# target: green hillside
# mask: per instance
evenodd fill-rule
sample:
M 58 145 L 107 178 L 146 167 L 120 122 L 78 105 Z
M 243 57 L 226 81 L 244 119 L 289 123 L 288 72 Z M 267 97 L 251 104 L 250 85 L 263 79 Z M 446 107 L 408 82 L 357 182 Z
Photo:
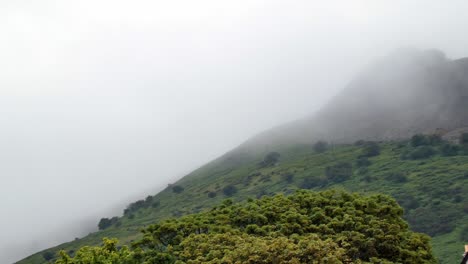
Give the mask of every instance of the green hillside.
M 468 152 L 462 147 L 449 144 L 436 137 L 418 136 L 409 141 L 373 143 L 365 142 L 357 142 L 351 145 L 327 146 L 327 144 L 283 146 L 275 148 L 275 152 L 256 154 L 233 151 L 190 174 L 158 194 L 132 204 L 126 209 L 123 217 L 101 221 L 101 225 L 105 230 L 94 233 L 80 239 L 37 253 L 17 263 L 44 263 L 47 259 L 54 260 L 56 252 L 62 249 L 72 255 L 83 245 L 99 245 L 104 237 L 115 237 L 125 245 L 141 238 L 140 229 L 161 220 L 199 212 L 218 204 L 226 198 L 239 201 L 280 193 L 289 194 L 300 188 L 319 190 L 334 188 L 365 193 L 382 193 L 392 195 L 405 210 L 404 218 L 409 222 L 412 230 L 426 233 L 433 237 L 432 241 L 435 253 L 442 263 L 454 263 L 459 260 L 463 245 L 468 239 L 468 194 L 466 186 L 468 182 Z

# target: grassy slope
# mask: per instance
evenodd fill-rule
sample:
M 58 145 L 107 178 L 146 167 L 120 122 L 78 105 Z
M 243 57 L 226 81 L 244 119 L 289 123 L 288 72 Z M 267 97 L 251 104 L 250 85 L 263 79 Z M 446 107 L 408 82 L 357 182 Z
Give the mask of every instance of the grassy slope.
M 280 162 L 274 166 L 261 168 L 257 165 L 264 155 L 252 156 L 240 153 L 228 155 L 195 171 L 177 183 L 186 189 L 181 193 L 175 193 L 169 188 L 156 195 L 154 199 L 160 202 L 160 206 L 140 209 L 132 220 L 127 216 L 120 219 L 119 227 L 114 226 L 81 239 L 60 245 L 46 251 L 57 251 L 61 249 L 76 251 L 81 246 L 99 244 L 102 237 L 118 237 L 122 243 L 128 243 L 139 237 L 139 228 L 162 219 L 200 211 L 217 203 L 226 198 L 221 189 L 230 184 L 235 185 L 239 191 L 231 198 L 237 200 L 280 192 L 289 193 L 298 188 L 305 179 L 318 179 L 323 176 L 326 167 L 341 161 L 352 162 L 354 174 L 350 179 L 341 183 L 330 183 L 324 186 L 314 187 L 315 190 L 333 187 L 362 192 L 379 192 L 392 195 L 401 200 L 408 199 L 409 195 L 417 201 L 417 207 L 407 211 L 408 216 L 423 221 L 430 221 L 435 217 L 443 217 L 448 214 L 447 221 L 456 223 L 456 228 L 450 232 L 433 238 L 434 250 L 442 263 L 454 263 L 459 260 L 460 252 L 465 241 L 460 241 L 460 233 L 464 228 L 463 222 L 468 220 L 463 210 L 464 205 L 468 205 L 468 195 L 467 188 L 468 178 L 464 176 L 468 169 L 468 156 L 441 157 L 437 156 L 428 159 L 412 161 L 400 159 L 400 154 L 407 148 L 398 143 L 381 143 L 381 155 L 369 159 L 373 162 L 366 170 L 356 168 L 355 161 L 362 152 L 362 146 L 340 146 L 321 154 L 314 153 L 311 146 L 293 146 L 277 148 L 281 155 Z M 18 262 L 22 264 L 35 263 L 45 263 L 40 252 Z M 392 181 L 388 176 L 392 172 L 400 172 L 406 174 L 407 180 L 403 182 Z M 442 208 L 440 212 L 423 211 L 422 215 L 418 213 L 421 208 Z M 289 184 L 283 175 L 289 173 L 295 175 Z M 208 198 L 208 192 L 217 192 L 216 198 Z M 459 198 L 454 200 L 454 192 Z

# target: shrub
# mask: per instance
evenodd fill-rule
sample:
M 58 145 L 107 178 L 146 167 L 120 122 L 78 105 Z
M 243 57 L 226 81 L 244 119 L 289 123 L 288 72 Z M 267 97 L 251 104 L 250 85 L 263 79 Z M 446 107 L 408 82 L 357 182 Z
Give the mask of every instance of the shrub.
M 237 194 L 237 188 L 233 185 L 228 185 L 223 188 L 223 191 L 224 195 L 229 196 L 231 196 L 235 194 L 236 192 Z
M 111 219 L 107 218 L 103 218 L 99 221 L 98 225 L 98 229 L 101 230 L 102 230 L 106 229 L 115 224 L 118 222 L 118 218 L 116 217 L 112 217 Z
M 380 153 L 380 146 L 375 142 L 367 142 L 364 146 L 363 150 L 362 151 L 362 155 L 360 156 L 367 157 L 371 157 L 378 156 Z
M 459 152 L 460 148 L 457 146 L 449 143 L 445 143 L 441 146 L 440 147 L 440 151 L 443 156 L 455 156 L 459 154 Z
M 352 166 L 350 163 L 346 162 L 341 162 L 334 165 L 330 166 L 325 169 L 325 174 L 328 180 L 329 180 L 336 183 L 342 182 L 348 179 L 352 176 Z
M 434 155 L 436 152 L 433 147 L 429 146 L 420 146 L 416 148 L 408 153 L 404 153 L 402 156 L 402 159 L 408 159 L 412 160 L 425 159 L 430 157 Z
M 328 148 L 328 143 L 324 141 L 320 141 L 316 142 L 313 146 L 314 151 L 317 153 L 321 153 L 325 152 Z
M 172 190 L 173 192 L 178 194 L 183 192 L 184 190 L 184 188 L 182 186 L 176 185 L 172 187 Z
M 42 253 L 42 258 L 43 256 L 44 260 L 48 261 L 52 260 L 55 256 L 55 253 L 53 252 L 47 251 Z
M 213 191 L 211 191 L 208 193 L 208 197 L 211 198 L 213 198 L 217 196 L 217 193 Z
M 419 134 L 415 134 L 411 139 L 411 145 L 414 147 L 422 146 L 424 145 L 428 145 L 429 143 L 429 141 L 425 135 Z
M 425 146 L 430 145 L 435 146 L 440 144 L 444 141 L 443 140 L 440 135 L 433 134 L 431 135 L 415 134 L 411 139 L 411 146 L 416 147 L 421 146 Z
M 278 152 L 270 152 L 265 156 L 263 161 L 258 165 L 261 165 L 263 167 L 269 166 L 273 166 L 274 165 L 279 161 L 280 155 Z

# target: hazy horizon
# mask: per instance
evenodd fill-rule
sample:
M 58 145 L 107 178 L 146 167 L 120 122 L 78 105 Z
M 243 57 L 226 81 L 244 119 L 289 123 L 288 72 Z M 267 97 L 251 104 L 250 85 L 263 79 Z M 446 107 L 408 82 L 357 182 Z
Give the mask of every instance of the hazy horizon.
M 468 21 L 464 11 L 468 6 L 465 1 L 411 1 L 299 1 L 295 2 L 277 1 L 175 1 L 168 3 L 149 1 L 22 1 L 0 2 L 0 71 L 0 120 L 2 125 L 0 143 L 0 206 L 5 214 L 0 220 L 0 262 L 7 263 L 21 259 L 40 250 L 83 236 L 96 229 L 99 218 L 119 215 L 128 203 L 156 192 L 198 167 L 223 154 L 258 133 L 275 126 L 307 116 L 316 111 L 343 88 L 368 64 L 400 47 L 413 47 L 421 49 L 440 49 L 450 58 L 468 57 L 468 37 L 462 33 Z

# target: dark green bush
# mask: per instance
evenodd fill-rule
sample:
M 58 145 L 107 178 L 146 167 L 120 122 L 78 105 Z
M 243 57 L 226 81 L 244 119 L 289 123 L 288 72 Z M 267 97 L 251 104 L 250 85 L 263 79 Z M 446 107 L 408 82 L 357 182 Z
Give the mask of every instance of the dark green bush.
M 336 164 L 331 166 L 326 167 L 325 172 L 326 178 L 332 182 L 333 182 L 337 183 L 342 182 L 348 179 L 352 176 L 352 167 L 351 163 L 347 162 L 340 162 Z
M 265 156 L 263 161 L 258 164 L 262 167 L 272 166 L 276 164 L 279 161 L 280 155 L 278 152 L 270 152 Z
M 402 155 L 402 159 L 408 159 L 412 160 L 425 159 L 429 158 L 435 154 L 436 154 L 436 152 L 434 148 L 430 146 L 421 146 L 417 147 L 413 150 Z
M 184 188 L 182 186 L 176 185 L 172 187 L 172 190 L 173 192 L 178 194 L 183 192 L 184 190 Z
M 440 152 L 442 156 L 455 156 L 459 154 L 460 147 L 456 145 L 451 144 L 447 142 L 440 146 Z
M 362 152 L 362 157 L 372 157 L 380 155 L 380 146 L 375 142 L 366 142 L 364 145 Z
M 224 195 L 229 196 L 231 196 L 235 194 L 236 192 L 237 194 L 237 188 L 233 185 L 228 185 L 223 188 L 223 191 Z
M 43 256 L 44 260 L 48 261 L 52 260 L 55 256 L 55 253 L 53 252 L 47 251 L 42 253 L 42 258 Z
M 208 197 L 211 198 L 213 198 L 217 196 L 217 193 L 213 191 L 211 191 L 208 193 Z

